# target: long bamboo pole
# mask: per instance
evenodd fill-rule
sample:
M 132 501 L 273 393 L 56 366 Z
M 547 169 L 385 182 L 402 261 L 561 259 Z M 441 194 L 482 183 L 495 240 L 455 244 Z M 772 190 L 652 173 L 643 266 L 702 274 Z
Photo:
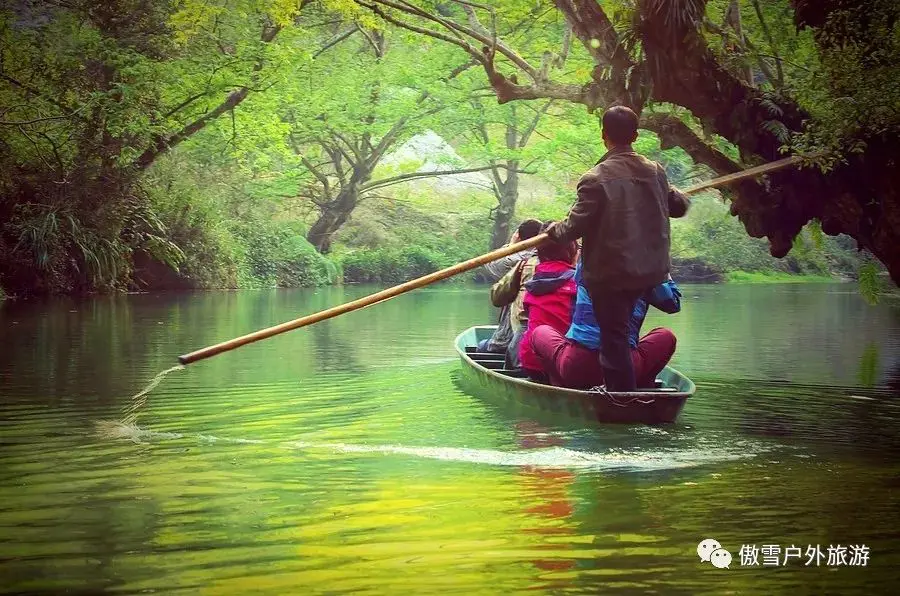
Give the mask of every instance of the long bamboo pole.
M 456 275 L 517 252 L 535 247 L 548 238 L 547 234 L 540 234 L 527 240 L 504 247 L 444 269 L 341 305 L 230 340 L 189 353 L 178 357 L 179 362 L 184 365 L 201 360 L 238 347 L 295 329 L 306 326 L 372 305 L 404 293 Z
M 306 326 L 373 305 L 407 292 L 459 274 L 512 254 L 538 246 L 548 238 L 547 234 L 540 234 L 529 239 L 501 248 L 441 270 L 341 305 L 207 347 L 179 356 L 177 361 L 185 365 L 235 349 L 244 345 L 272 337 L 279 334 Z M 682 192 L 692 194 L 706 189 L 724 185 L 787 167 L 799 162 L 800 158 L 795 156 L 721 177 L 689 187 Z
M 681 191 L 687 194 L 692 194 L 710 188 L 724 186 L 731 183 L 759 176 L 766 173 L 784 168 L 801 162 L 804 158 L 800 156 L 792 156 L 786 158 L 719 177 L 689 187 Z

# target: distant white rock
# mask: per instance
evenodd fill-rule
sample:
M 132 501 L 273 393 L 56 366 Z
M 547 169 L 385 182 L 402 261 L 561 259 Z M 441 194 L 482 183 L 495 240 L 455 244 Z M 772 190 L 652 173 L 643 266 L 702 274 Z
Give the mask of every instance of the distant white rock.
M 428 172 L 475 167 L 459 156 L 450 144 L 435 132 L 430 130 L 413 137 L 383 159 L 381 165 L 396 171 L 396 173 L 419 172 Z M 427 188 L 432 191 L 451 193 L 477 190 L 490 191 L 492 181 L 489 174 L 481 172 L 464 173 L 412 180 L 408 184 L 420 188 Z

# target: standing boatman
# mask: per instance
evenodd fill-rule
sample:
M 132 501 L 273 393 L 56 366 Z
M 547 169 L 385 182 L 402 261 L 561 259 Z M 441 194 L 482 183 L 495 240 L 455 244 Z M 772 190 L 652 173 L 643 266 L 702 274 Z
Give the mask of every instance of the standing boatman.
M 637 139 L 638 115 L 626 106 L 615 106 L 608 109 L 602 116 L 602 138 L 608 151 L 593 168 L 583 175 L 577 184 L 577 199 L 566 219 L 546 230 L 553 240 L 560 243 L 582 238 L 583 279 L 591 300 L 602 338 L 600 357 L 607 391 L 635 391 L 636 385 L 628 338 L 628 323 L 636 301 L 647 291 L 666 280 L 670 269 L 670 217 L 683 217 L 691 204 L 686 195 L 671 187 L 662 166 L 636 153 L 631 145 Z

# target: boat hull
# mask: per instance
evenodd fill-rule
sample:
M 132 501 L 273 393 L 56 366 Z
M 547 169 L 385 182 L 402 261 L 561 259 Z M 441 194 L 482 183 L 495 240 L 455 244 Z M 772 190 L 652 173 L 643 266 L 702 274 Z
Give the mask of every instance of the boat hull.
M 502 361 L 479 360 L 466 351 L 480 340 L 491 336 L 496 326 L 478 326 L 466 330 L 456 338 L 455 345 L 462 362 L 462 376 L 465 383 L 478 396 L 519 414 L 571 418 L 600 423 L 630 423 L 661 424 L 675 422 L 687 399 L 696 391 L 694 383 L 675 369 L 667 367 L 657 376 L 664 388 L 624 393 L 611 393 L 574 390 L 532 382 L 524 378 L 515 378 L 502 372 Z

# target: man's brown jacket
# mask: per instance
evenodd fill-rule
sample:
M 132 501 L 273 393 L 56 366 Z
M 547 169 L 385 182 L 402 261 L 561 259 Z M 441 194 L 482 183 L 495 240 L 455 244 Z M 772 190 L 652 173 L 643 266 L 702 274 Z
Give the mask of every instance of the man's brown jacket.
M 618 290 L 633 290 L 653 287 L 666 279 L 670 268 L 670 231 L 669 218 L 685 216 L 690 203 L 685 195 L 670 186 L 662 166 L 635 153 L 630 145 L 611 149 L 592 169 L 582 176 L 577 186 L 577 200 L 564 221 L 553 226 L 548 232 L 555 241 L 564 242 L 582 238 L 583 275 L 586 286 Z

